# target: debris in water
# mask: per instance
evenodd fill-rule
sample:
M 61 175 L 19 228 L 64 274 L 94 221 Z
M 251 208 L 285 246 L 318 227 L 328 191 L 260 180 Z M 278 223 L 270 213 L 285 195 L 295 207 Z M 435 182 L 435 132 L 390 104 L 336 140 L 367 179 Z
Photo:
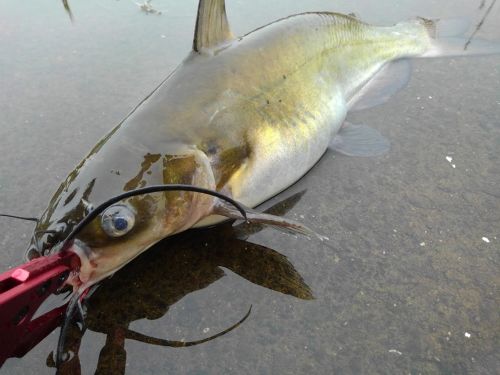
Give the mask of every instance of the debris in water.
M 450 163 L 452 163 L 453 159 L 451 156 L 446 156 L 446 160 Z M 451 164 L 452 168 L 454 168 L 455 170 L 456 166 L 455 164 Z
M 72 12 L 69 5 L 68 0 L 62 0 L 63 4 L 64 7 L 69 17 L 71 22 L 74 20 Z
M 403 353 L 395 349 L 391 349 L 387 352 L 392 353 L 396 353 L 394 354 L 402 355 Z
M 487 243 L 490 243 L 490 240 L 486 237 L 482 237 L 482 240 Z
M 140 3 L 136 2 L 136 5 L 143 11 L 148 14 L 148 13 L 161 15 L 162 13 L 162 12 L 155 9 L 151 4 L 151 1 L 153 0 L 144 0 L 144 2 Z

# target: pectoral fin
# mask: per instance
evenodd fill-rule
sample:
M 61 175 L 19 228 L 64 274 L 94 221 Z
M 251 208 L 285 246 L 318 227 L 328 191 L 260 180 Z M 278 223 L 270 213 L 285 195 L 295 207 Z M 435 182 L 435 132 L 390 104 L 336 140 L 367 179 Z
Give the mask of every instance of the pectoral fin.
M 333 139 L 330 144 L 330 148 L 339 153 L 349 156 L 359 156 L 363 157 L 378 156 L 383 154 L 390 150 L 390 142 L 381 135 L 379 131 L 364 125 L 355 125 L 345 122 L 338 134 Z
M 249 208 L 246 208 L 247 222 L 272 226 L 275 228 L 288 233 L 300 234 L 309 237 L 315 237 L 323 241 L 329 239 L 318 234 L 311 229 L 296 221 L 282 217 L 269 214 L 261 213 Z M 233 207 L 224 202 L 220 201 L 214 206 L 214 214 L 224 216 L 233 219 L 244 220 L 244 219 L 241 213 Z
M 229 26 L 226 13 L 225 4 L 225 0 L 200 0 L 199 4 L 197 20 L 193 45 L 194 51 L 201 52 L 205 49 L 210 49 L 234 39 Z

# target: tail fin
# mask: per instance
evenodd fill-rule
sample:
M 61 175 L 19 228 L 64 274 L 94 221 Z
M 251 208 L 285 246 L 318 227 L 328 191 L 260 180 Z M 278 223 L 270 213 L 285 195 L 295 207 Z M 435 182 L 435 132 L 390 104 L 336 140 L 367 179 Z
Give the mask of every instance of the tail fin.
M 426 28 L 432 40 L 432 47 L 421 57 L 442 57 L 465 56 L 483 55 L 500 54 L 500 42 L 489 41 L 477 38 L 473 38 L 474 34 L 469 38 L 465 37 L 465 33 L 470 29 L 470 22 L 462 18 L 438 20 L 432 20 L 421 18 L 419 20 Z

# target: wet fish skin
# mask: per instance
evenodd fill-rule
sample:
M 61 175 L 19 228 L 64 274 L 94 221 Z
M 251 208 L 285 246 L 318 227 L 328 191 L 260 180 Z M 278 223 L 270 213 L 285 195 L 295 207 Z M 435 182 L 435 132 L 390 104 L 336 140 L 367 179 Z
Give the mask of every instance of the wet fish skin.
M 64 224 L 65 230 L 49 239 L 48 234 L 41 239 L 43 248 L 49 249 L 64 237 L 86 214 L 89 202 L 94 206 L 124 191 L 155 184 L 186 183 L 220 191 L 249 206 L 253 207 L 275 195 L 302 177 L 320 158 L 341 126 L 355 94 L 384 64 L 395 59 L 422 54 L 431 47 L 431 39 L 423 22 L 411 21 L 391 27 L 373 27 L 352 17 L 333 13 L 310 13 L 287 18 L 257 30 L 243 37 L 191 53 L 169 78 L 102 140 L 69 176 L 53 197 L 36 230 L 50 230 Z M 213 198 L 192 193 L 178 192 L 130 199 L 126 203 L 136 212 L 138 225 L 123 238 L 111 238 L 104 233 L 98 217 L 79 237 L 74 250 L 82 260 L 79 288 L 85 288 L 111 274 L 161 239 L 194 226 L 212 223 L 222 219 L 212 215 L 222 212 L 216 210 L 217 202 Z
M 385 63 L 395 58 L 424 52 L 430 42 L 423 26 L 414 22 L 390 28 L 375 28 L 361 23 L 353 18 L 336 14 L 308 14 L 288 18 L 259 30 L 209 55 L 191 55 L 157 93 L 131 121 L 148 125 L 149 130 L 143 135 L 168 133 L 164 141 L 172 140 L 184 144 L 194 145 L 210 158 L 215 177 L 233 175 L 226 187 L 233 197 L 252 207 L 286 187 L 307 171 L 325 151 L 332 136 L 339 128 L 348 109 L 346 105 L 353 93 Z M 279 176 L 283 186 L 271 186 L 265 197 L 254 197 L 250 191 L 262 190 L 271 180 L 279 179 L 271 166 L 265 167 L 269 162 L 280 164 L 286 171 Z M 417 45 L 413 30 L 417 30 L 426 38 Z M 402 30 L 409 29 L 407 45 L 402 44 Z M 363 48 L 353 49 L 361 40 L 365 41 Z M 225 181 L 220 178 L 216 185 L 221 188 Z M 289 173 L 290 165 L 298 172 Z M 330 38 L 332 33 L 343 37 Z M 221 155 L 225 162 L 220 164 Z M 327 49 L 334 52 L 326 54 Z

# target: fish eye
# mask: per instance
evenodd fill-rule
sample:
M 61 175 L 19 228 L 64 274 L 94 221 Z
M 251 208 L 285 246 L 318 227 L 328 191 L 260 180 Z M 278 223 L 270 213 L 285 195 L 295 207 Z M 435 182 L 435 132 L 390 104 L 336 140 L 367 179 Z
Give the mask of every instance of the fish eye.
M 131 231 L 134 226 L 135 222 L 135 214 L 133 210 L 128 206 L 124 205 L 115 205 L 108 208 L 102 213 L 101 218 L 101 226 L 105 233 L 111 237 L 115 238 L 124 236 L 126 234 Z

